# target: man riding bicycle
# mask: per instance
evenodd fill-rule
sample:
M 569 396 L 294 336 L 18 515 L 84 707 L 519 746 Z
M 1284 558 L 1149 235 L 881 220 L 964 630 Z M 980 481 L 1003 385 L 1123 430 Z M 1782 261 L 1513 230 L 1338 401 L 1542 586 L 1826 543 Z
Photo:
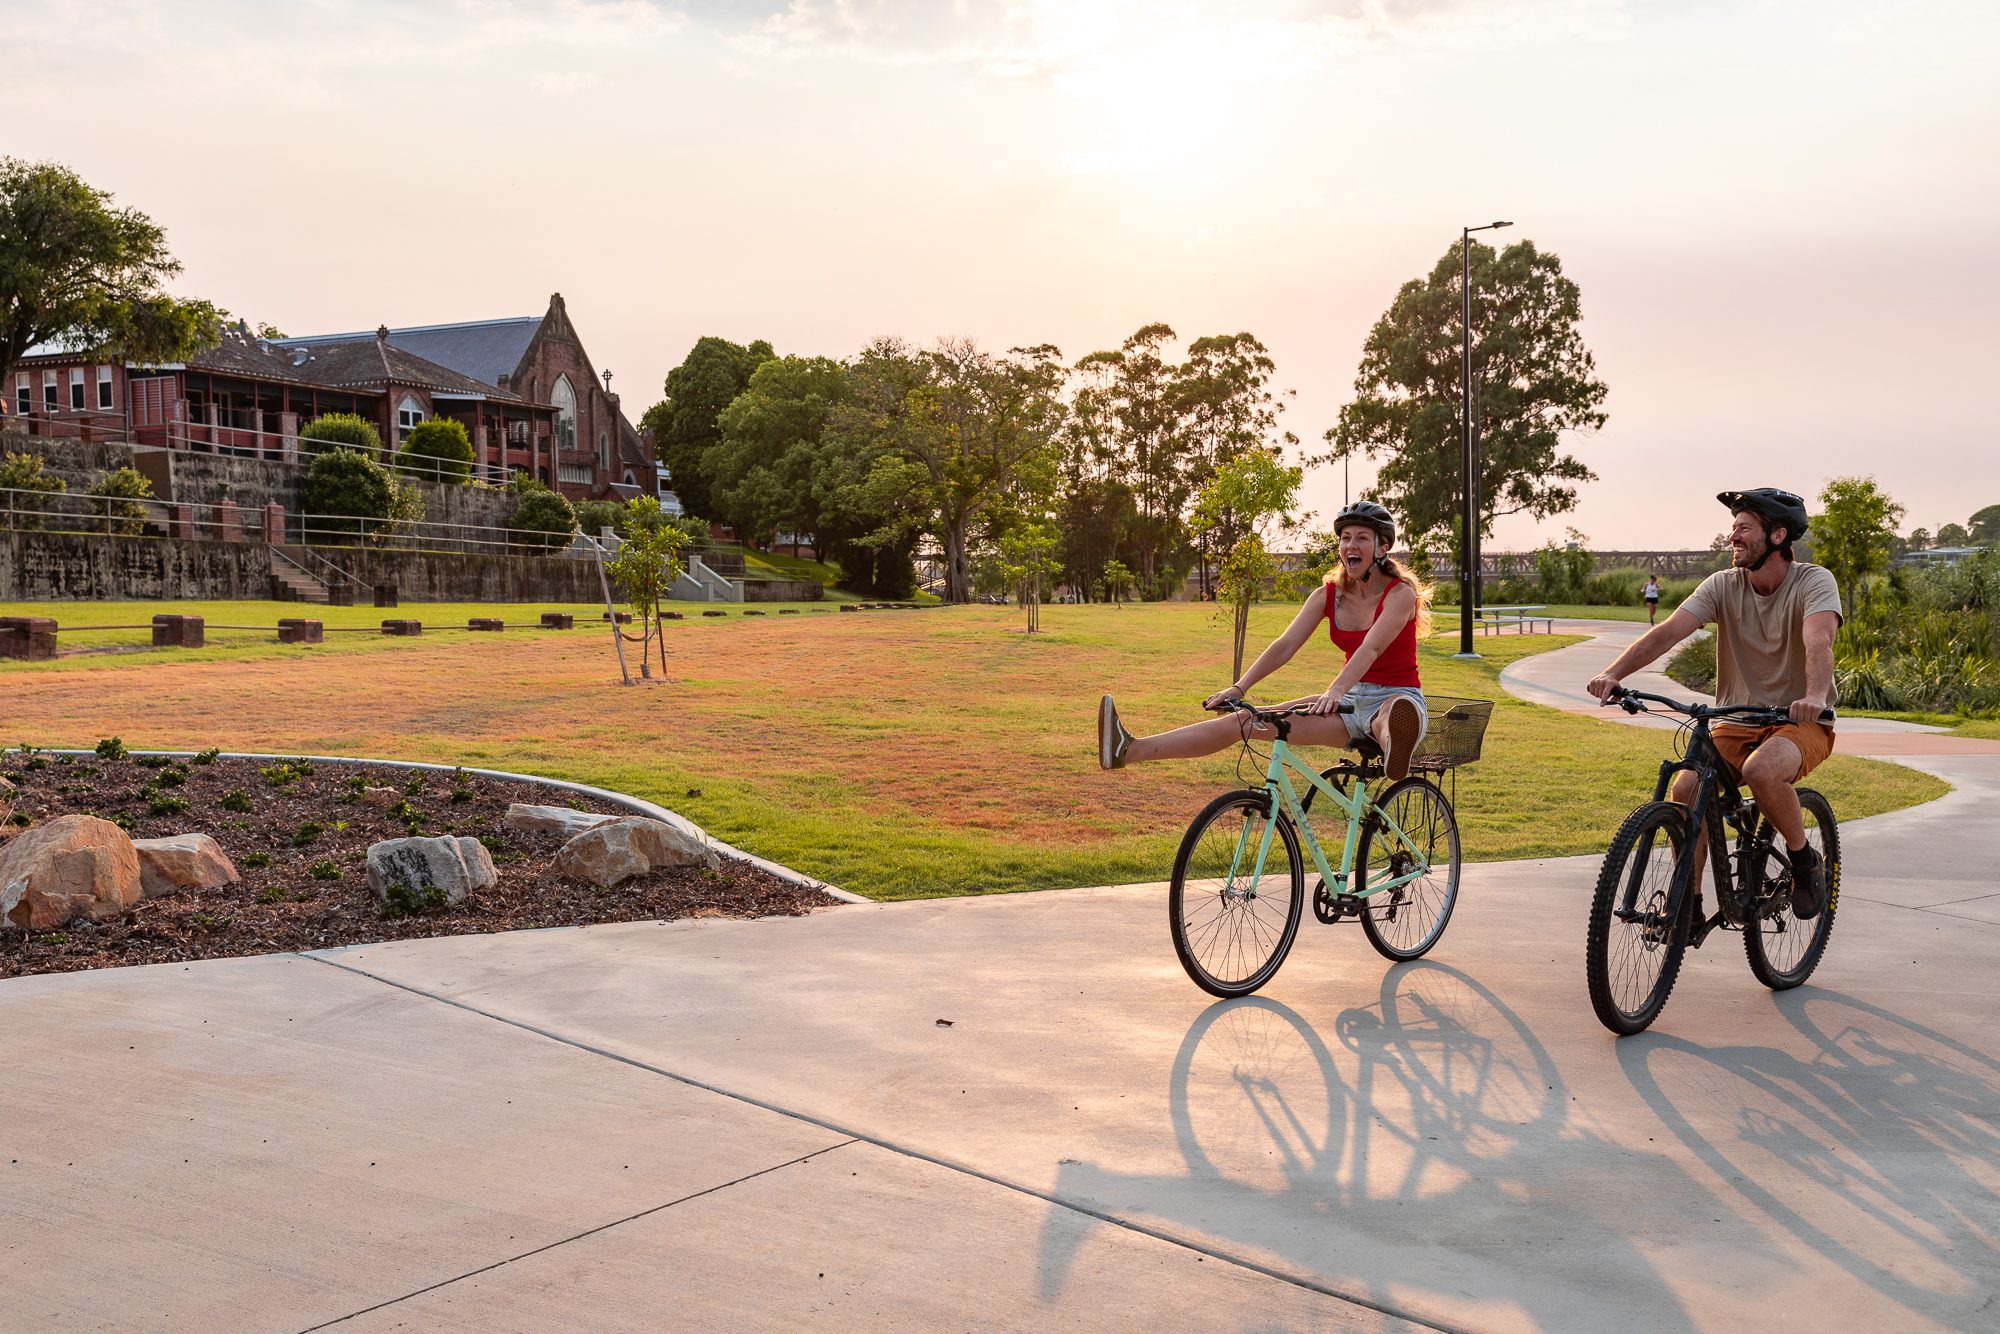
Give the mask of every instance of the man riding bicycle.
M 1832 641 L 1842 619 L 1839 589 L 1829 570 L 1793 559 L 1793 544 L 1808 528 L 1807 514 L 1800 496 L 1772 488 L 1722 492 L 1716 498 L 1731 510 L 1732 567 L 1709 576 L 1669 618 L 1643 635 L 1587 686 L 1592 695 L 1602 701 L 1626 676 L 1649 665 L 1706 623 L 1716 626 L 1716 700 L 1723 705 L 1757 705 L 1788 709 L 1791 721 L 1777 726 L 1753 727 L 1717 722 L 1710 735 L 1718 754 L 1754 795 L 1758 809 L 1785 840 L 1793 870 L 1793 914 L 1802 920 L 1816 917 L 1825 903 L 1825 870 L 1809 845 L 1795 785 L 1834 750 L 1834 729 L 1818 719 L 1834 705 Z M 1675 780 L 1672 799 L 1690 804 L 1699 779 L 1685 770 Z M 1696 856 L 1694 886 L 1699 893 L 1702 864 Z

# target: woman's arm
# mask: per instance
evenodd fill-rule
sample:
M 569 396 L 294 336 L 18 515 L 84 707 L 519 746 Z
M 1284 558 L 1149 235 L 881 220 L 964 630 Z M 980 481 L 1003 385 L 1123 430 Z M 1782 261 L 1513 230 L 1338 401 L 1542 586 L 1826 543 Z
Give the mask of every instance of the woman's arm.
M 1307 712 L 1328 713 L 1335 709 L 1349 689 L 1362 678 L 1380 655 L 1416 614 L 1417 592 L 1406 582 L 1400 581 L 1385 593 L 1383 609 L 1361 644 L 1348 659 L 1343 669 L 1319 700 L 1308 706 Z
M 1257 658 L 1238 681 L 1204 701 L 1204 708 L 1214 708 L 1221 699 L 1228 696 L 1242 697 L 1258 682 L 1283 667 L 1313 635 L 1319 623 L 1325 619 L 1327 588 L 1323 584 L 1307 597 L 1293 621 Z

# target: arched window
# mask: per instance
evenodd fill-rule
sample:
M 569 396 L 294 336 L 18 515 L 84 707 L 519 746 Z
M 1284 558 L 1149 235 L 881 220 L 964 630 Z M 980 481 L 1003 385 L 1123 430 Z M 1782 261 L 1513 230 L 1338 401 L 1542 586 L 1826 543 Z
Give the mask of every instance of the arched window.
M 598 444 L 598 467 L 608 471 L 610 464 L 610 459 L 608 433 L 600 432 Z
M 405 395 L 398 406 L 398 444 L 401 444 L 411 430 L 425 420 L 425 416 L 421 401 L 413 395 Z
M 566 376 L 559 376 L 551 392 L 550 400 L 557 408 L 557 435 L 560 448 L 570 450 L 576 449 L 576 394 Z

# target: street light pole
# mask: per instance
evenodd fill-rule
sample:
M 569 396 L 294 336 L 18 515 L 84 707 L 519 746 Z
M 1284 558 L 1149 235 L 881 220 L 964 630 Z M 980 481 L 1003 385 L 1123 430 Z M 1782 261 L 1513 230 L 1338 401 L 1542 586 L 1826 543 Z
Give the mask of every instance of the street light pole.
M 1461 400 L 1462 530 L 1459 554 L 1460 580 L 1460 646 L 1456 658 L 1477 658 L 1472 642 L 1474 602 L 1476 588 L 1474 567 L 1478 557 L 1478 479 L 1475 472 L 1471 395 L 1470 325 L 1471 317 L 1469 254 L 1469 237 L 1473 232 L 1511 227 L 1510 221 L 1498 221 L 1477 227 L 1462 227 L 1462 395 Z

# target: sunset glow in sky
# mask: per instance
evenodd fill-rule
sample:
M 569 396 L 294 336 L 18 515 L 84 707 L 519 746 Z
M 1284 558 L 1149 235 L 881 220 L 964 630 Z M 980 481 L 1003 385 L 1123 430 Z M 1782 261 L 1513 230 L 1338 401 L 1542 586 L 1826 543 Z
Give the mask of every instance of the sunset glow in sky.
M 849 356 L 874 335 L 968 335 L 993 348 L 1052 341 L 1072 360 L 1160 319 L 1188 337 L 1248 329 L 1273 350 L 1295 433 L 1316 442 L 1348 397 L 1363 338 L 1403 282 L 1427 272 L 1467 225 L 1508 217 L 1579 282 L 1611 422 L 1573 447 L 1600 475 L 1575 514 L 1544 529 L 1503 519 L 1494 546 L 1522 549 L 1573 523 L 1599 548 L 1700 547 L 1725 525 L 1712 494 L 1726 484 L 1816 491 L 1830 475 L 1869 473 L 1931 529 L 2000 500 L 2000 437 L 1989 402 L 2000 387 L 2000 151 L 2000 6 L 1966 2 L 1469 0 L 1141 4 L 1107 0 L 790 0 L 129 3 L 1 3 L 0 71 L 14 95 L 4 153 L 60 160 L 162 223 L 186 268 L 180 289 L 297 334 L 539 313 L 556 289 L 635 419 L 699 335 L 770 339 L 781 352 Z M 1308 482 L 1323 516 L 1341 501 L 1337 467 Z

